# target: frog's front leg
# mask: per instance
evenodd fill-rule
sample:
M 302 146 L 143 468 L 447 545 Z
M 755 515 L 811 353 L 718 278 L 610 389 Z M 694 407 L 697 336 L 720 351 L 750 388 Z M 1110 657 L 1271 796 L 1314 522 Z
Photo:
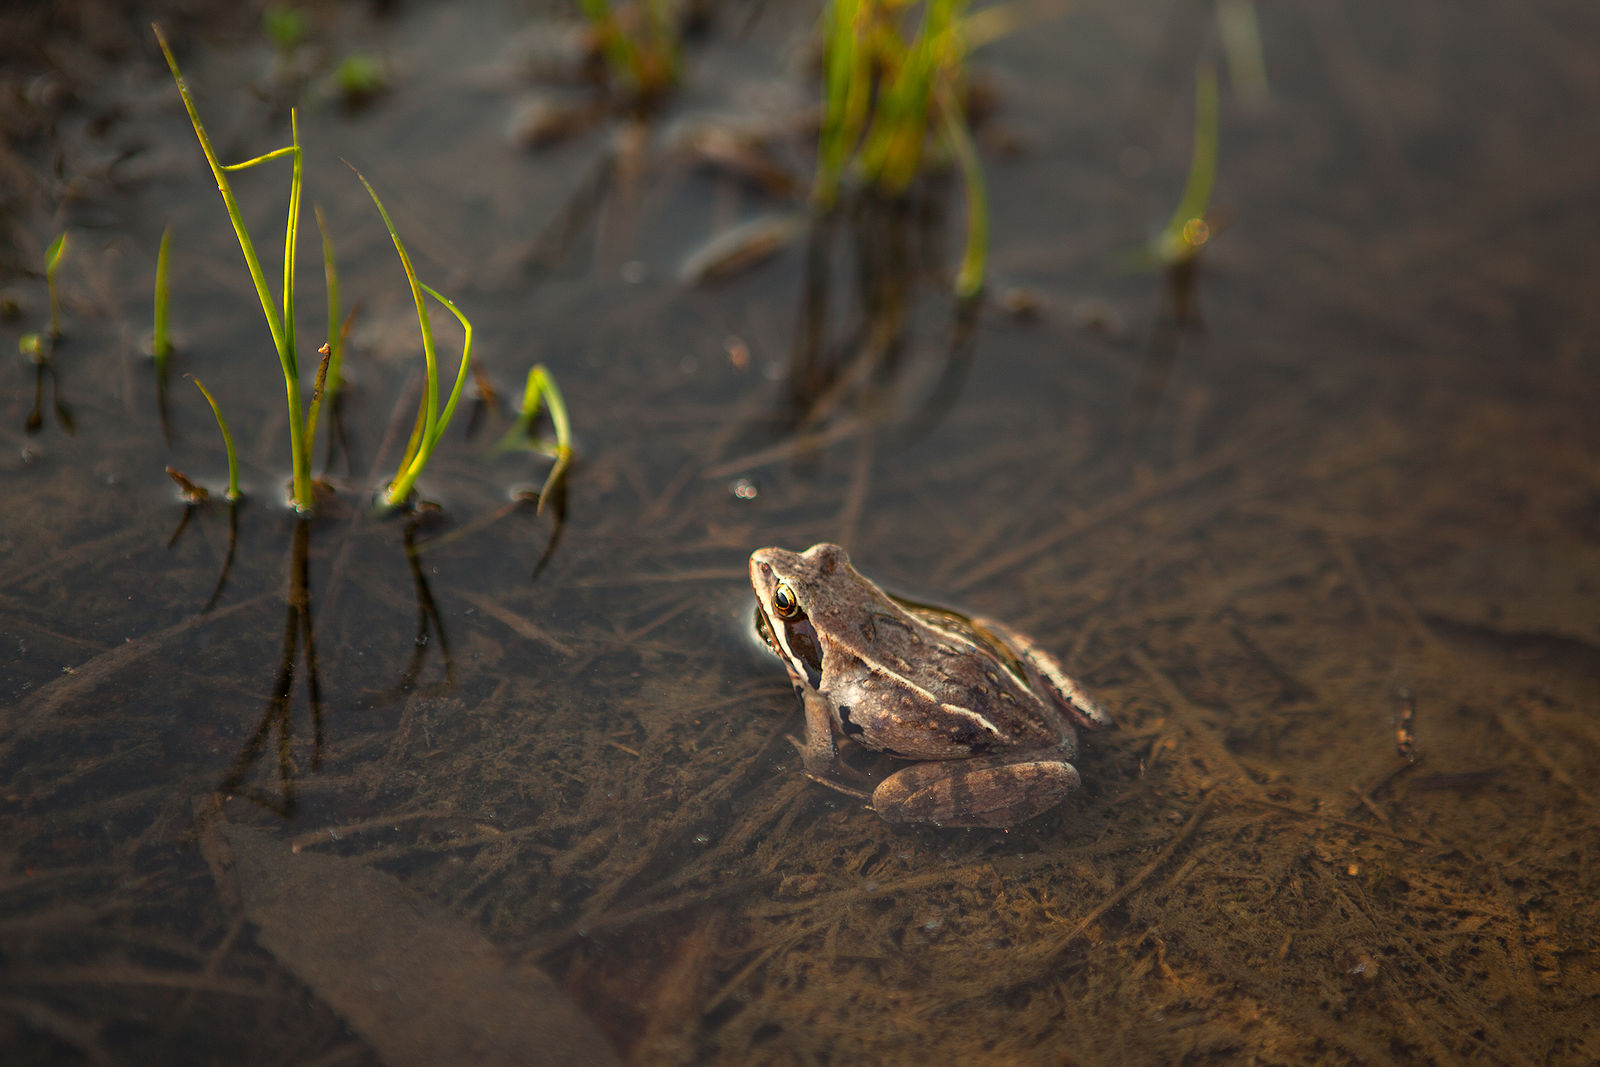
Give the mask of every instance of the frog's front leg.
M 956 827 L 1011 827 L 1051 809 L 1080 786 L 1079 774 L 1062 753 L 1054 751 L 914 764 L 886 778 L 872 794 L 872 808 L 890 823 L 927 823 Z
M 803 743 L 797 743 L 807 776 L 819 783 L 861 800 L 870 802 L 872 794 L 858 785 L 868 781 L 864 775 L 845 764 L 839 754 L 834 734 L 832 713 L 826 700 L 816 691 L 803 686 L 795 686 L 804 706 L 805 731 Z

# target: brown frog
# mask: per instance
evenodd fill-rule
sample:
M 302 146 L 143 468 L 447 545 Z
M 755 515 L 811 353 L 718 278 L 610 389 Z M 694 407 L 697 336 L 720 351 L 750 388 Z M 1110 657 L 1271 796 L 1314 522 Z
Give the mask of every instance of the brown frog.
M 808 777 L 865 801 L 887 822 L 1007 828 L 1051 809 L 1078 787 L 1076 726 L 1096 730 L 1114 725 L 1109 715 L 1060 665 L 1027 637 L 996 621 L 895 599 L 856 571 L 841 546 L 823 542 L 802 553 L 762 547 L 750 556 L 750 573 L 758 604 L 757 625 L 767 645 L 783 660 L 805 709 L 805 738 L 800 747 Z M 836 741 L 837 737 L 912 763 L 867 791 L 858 784 L 864 777 L 841 761 Z

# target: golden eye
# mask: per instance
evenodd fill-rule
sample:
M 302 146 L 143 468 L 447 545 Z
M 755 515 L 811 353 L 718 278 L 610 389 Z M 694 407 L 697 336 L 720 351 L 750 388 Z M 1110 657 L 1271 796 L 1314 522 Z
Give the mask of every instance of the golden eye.
M 780 619 L 791 620 L 800 614 L 800 605 L 792 589 L 785 583 L 780 582 L 775 589 L 773 595 L 773 605 Z

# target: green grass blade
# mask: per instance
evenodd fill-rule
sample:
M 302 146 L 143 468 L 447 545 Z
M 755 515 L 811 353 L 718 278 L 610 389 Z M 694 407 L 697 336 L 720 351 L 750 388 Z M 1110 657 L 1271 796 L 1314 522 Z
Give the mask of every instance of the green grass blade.
M 351 169 L 363 184 L 381 215 L 399 256 L 413 296 L 423 341 L 426 374 L 423 399 L 418 423 L 396 476 L 383 498 L 388 507 L 398 506 L 410 493 L 452 417 L 469 372 L 473 330 L 470 321 L 452 302 L 431 288 L 420 283 L 408 252 L 384 205 L 370 182 L 352 164 Z M 423 293 L 441 302 L 460 321 L 465 333 L 462 355 L 454 385 L 442 413 L 438 405 L 438 372 L 436 348 Z
M 860 135 L 870 97 L 871 79 L 870 57 L 862 46 L 860 20 L 864 17 L 863 0 L 831 0 L 825 13 L 826 68 L 824 114 L 819 135 L 818 172 L 813 191 L 813 201 L 822 211 L 832 207 L 846 162 Z
M 554 378 L 542 363 L 532 369 L 540 376 L 542 389 L 556 432 L 558 447 L 568 453 L 571 453 L 571 434 L 569 418 L 563 395 L 558 388 Z
M 265 154 L 242 162 L 230 164 L 222 164 L 221 169 L 226 172 L 234 172 L 247 170 L 278 159 L 293 156 L 300 150 L 297 144 L 292 144 L 271 151 Z
M 244 223 L 238 203 L 226 176 L 226 169 L 219 161 L 199 116 L 188 88 L 164 35 L 158 25 L 152 24 L 152 28 L 165 57 L 203 152 L 212 170 L 257 292 L 277 351 L 282 355 L 284 348 L 282 322 L 267 284 L 252 240 Z M 279 149 L 275 155 L 287 154 L 291 149 Z M 265 156 L 242 166 L 265 161 Z
M 170 223 L 164 231 L 159 245 L 154 290 L 152 350 L 158 377 L 164 380 L 167 372 L 167 362 L 173 350 L 169 335 L 169 251 L 171 228 Z
M 1219 121 L 1218 85 L 1215 69 L 1208 65 L 1201 65 L 1196 72 L 1196 94 L 1194 144 L 1188 176 L 1178 206 L 1166 227 L 1156 239 L 1158 258 L 1167 263 L 1177 262 L 1192 256 L 1203 241 L 1193 239 L 1194 224 L 1203 222 L 1213 191 L 1218 159 Z
M 967 239 L 955 285 L 956 295 L 962 299 L 973 297 L 981 290 L 985 278 L 988 243 L 988 218 L 984 175 L 963 114 L 952 92 L 946 89 L 939 96 L 939 110 L 944 136 L 963 174 L 967 220 Z
M 359 170 L 347 162 L 368 192 L 380 214 L 395 246 L 410 287 L 418 316 L 420 331 L 423 339 L 427 378 L 425 426 L 430 428 L 437 422 L 437 394 L 433 387 L 437 380 L 437 373 L 434 341 L 422 289 L 408 252 L 384 205 L 373 187 Z
M 397 468 L 396 478 L 391 486 L 389 506 L 397 506 L 404 501 L 405 495 L 413 485 L 415 479 L 404 479 L 405 474 L 410 471 L 415 458 L 422 448 L 426 435 L 426 401 L 419 403 L 412 431 L 402 455 L 401 461 Z M 403 479 L 405 492 L 396 491 L 393 486 L 399 484 Z
M 473 335 L 472 324 L 453 302 L 426 284 L 422 284 L 422 289 L 449 310 L 460 323 L 464 331 L 463 349 L 457 375 L 449 397 L 438 418 L 426 447 L 429 454 L 447 429 L 452 418 L 469 373 L 470 357 Z M 421 462 L 426 463 L 426 455 Z
M 59 306 L 56 282 L 57 269 L 64 257 L 68 242 L 67 233 L 62 231 L 47 248 L 45 259 L 48 295 L 50 310 L 50 334 L 52 338 L 61 338 L 61 333 L 59 326 Z
M 295 326 L 295 275 L 297 256 L 297 241 L 303 183 L 303 155 L 300 148 L 296 110 L 291 107 L 292 167 L 289 205 L 284 246 L 282 298 L 284 336 L 288 365 L 298 374 L 296 331 Z M 294 413 L 297 419 L 302 417 L 298 410 Z
M 549 472 L 541 490 L 537 511 L 541 511 L 556 486 L 564 477 L 573 457 L 570 424 L 564 399 L 553 377 L 543 364 L 535 366 L 530 374 L 530 385 L 536 375 L 556 432 L 556 461 Z
M 230 431 L 218 404 L 200 380 L 192 374 L 185 377 L 194 382 L 210 406 L 217 421 L 224 441 L 229 472 L 228 487 L 226 497 L 230 502 L 239 500 L 241 496 L 238 481 L 238 469 L 235 450 Z
M 952 2 L 929 2 L 912 43 L 899 49 L 898 61 L 880 89 L 871 128 L 861 153 L 861 165 L 867 180 L 896 196 L 907 188 L 918 172 L 928 131 L 930 104 L 939 68 L 940 52 L 955 11 Z
M 63 232 L 54 239 L 47 249 L 45 258 L 47 278 L 52 278 L 65 253 L 68 240 L 66 232 Z
M 407 250 L 378 194 L 361 172 L 352 165 L 354 171 L 378 209 L 400 258 L 415 304 L 424 347 L 425 373 L 419 421 L 386 496 L 386 503 L 393 508 L 405 500 L 421 471 L 416 462 L 423 455 L 437 420 L 437 361 L 435 345 L 422 289 Z
M 570 421 L 564 399 L 553 376 L 545 365 L 539 363 L 529 370 L 518 418 L 499 443 L 496 451 L 505 451 L 515 448 L 530 448 L 544 452 L 549 447 L 530 443 L 533 424 L 543 406 L 548 409 L 556 435 L 554 454 L 555 462 L 548 474 L 539 495 L 537 511 L 541 512 L 556 485 L 561 481 L 573 458 Z

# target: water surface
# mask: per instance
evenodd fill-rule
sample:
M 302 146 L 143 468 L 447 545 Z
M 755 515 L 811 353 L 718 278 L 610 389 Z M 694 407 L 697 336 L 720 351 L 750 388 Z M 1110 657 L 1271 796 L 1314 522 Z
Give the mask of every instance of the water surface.
M 73 51 L 64 25 L 29 25 L 0 72 L 30 94 L 4 153 L 20 189 L 5 224 L 3 344 L 48 322 L 38 251 L 64 228 L 63 326 L 31 431 L 37 371 L 16 357 L 5 374 L 0 687 L 0 1037 L 12 1062 L 402 1061 L 422 1048 L 400 1004 L 445 972 L 505 992 L 510 1006 L 459 1007 L 461 1055 L 609 1046 L 630 1062 L 953 1061 L 1593 1062 L 1597 794 L 1586 772 L 1600 757 L 1600 508 L 1596 282 L 1595 13 L 1587 4 L 1260 6 L 1268 96 L 1250 100 L 1224 77 L 1217 237 L 1188 279 L 1126 269 L 1127 254 L 1167 219 L 1188 167 L 1194 63 L 1219 59 L 1207 5 L 1075 4 L 978 53 L 999 102 L 980 136 L 994 216 L 989 297 L 968 322 L 946 295 L 962 227 L 958 183 L 930 183 L 910 210 L 860 212 L 725 283 L 691 288 L 676 268 L 701 242 L 742 220 L 801 206 L 685 156 L 672 130 L 712 115 L 803 131 L 811 9 L 780 4 L 718 17 L 687 49 L 688 83 L 644 129 L 617 118 L 537 152 L 506 132 L 536 93 L 582 94 L 529 68 L 550 46 L 544 11 L 487 2 L 315 13 L 315 49 L 375 48 L 393 71 L 392 91 L 355 111 L 316 93 L 317 56 L 299 110 L 309 192 L 330 222 L 349 304 L 360 301 L 326 503 L 303 525 L 279 504 L 288 461 L 281 378 L 230 229 L 147 28 L 133 22 Z M 779 664 L 750 640 L 745 558 L 755 546 L 837 540 L 884 586 L 1006 619 L 1058 652 L 1121 724 L 1085 741 L 1083 792 L 1010 832 L 894 828 L 800 774 L 797 707 Z M 342 156 L 382 192 L 424 275 L 473 317 L 488 398 L 453 429 L 421 487 L 439 514 L 375 519 L 368 508 L 415 410 L 416 322 L 387 236 Z M 286 91 L 253 27 L 222 18 L 168 25 L 221 153 L 239 160 L 287 142 Z M 529 365 L 544 361 L 562 384 L 580 441 L 562 510 L 517 503 L 549 467 L 532 454 L 492 454 Z M 228 571 L 230 514 L 216 498 L 187 516 L 164 467 L 220 490 L 224 465 L 214 423 L 184 372 L 206 380 L 238 436 L 247 494 Z M 172 225 L 175 358 L 164 403 L 143 355 L 156 245 Z M 360 923 L 464 947 L 455 965 L 341 955 L 340 929 Z M 805 415 L 790 396 L 797 351 L 852 367 L 877 327 L 878 361 Z M 237 182 L 262 244 L 280 240 L 287 174 L 267 170 Z M 302 347 L 325 333 L 314 228 L 302 231 Z M 804 179 L 810 144 L 796 131 L 774 149 Z M 552 1034 L 548 1047 L 491 1027 L 490 1014 Z M 306 881 L 305 854 L 344 860 Z

